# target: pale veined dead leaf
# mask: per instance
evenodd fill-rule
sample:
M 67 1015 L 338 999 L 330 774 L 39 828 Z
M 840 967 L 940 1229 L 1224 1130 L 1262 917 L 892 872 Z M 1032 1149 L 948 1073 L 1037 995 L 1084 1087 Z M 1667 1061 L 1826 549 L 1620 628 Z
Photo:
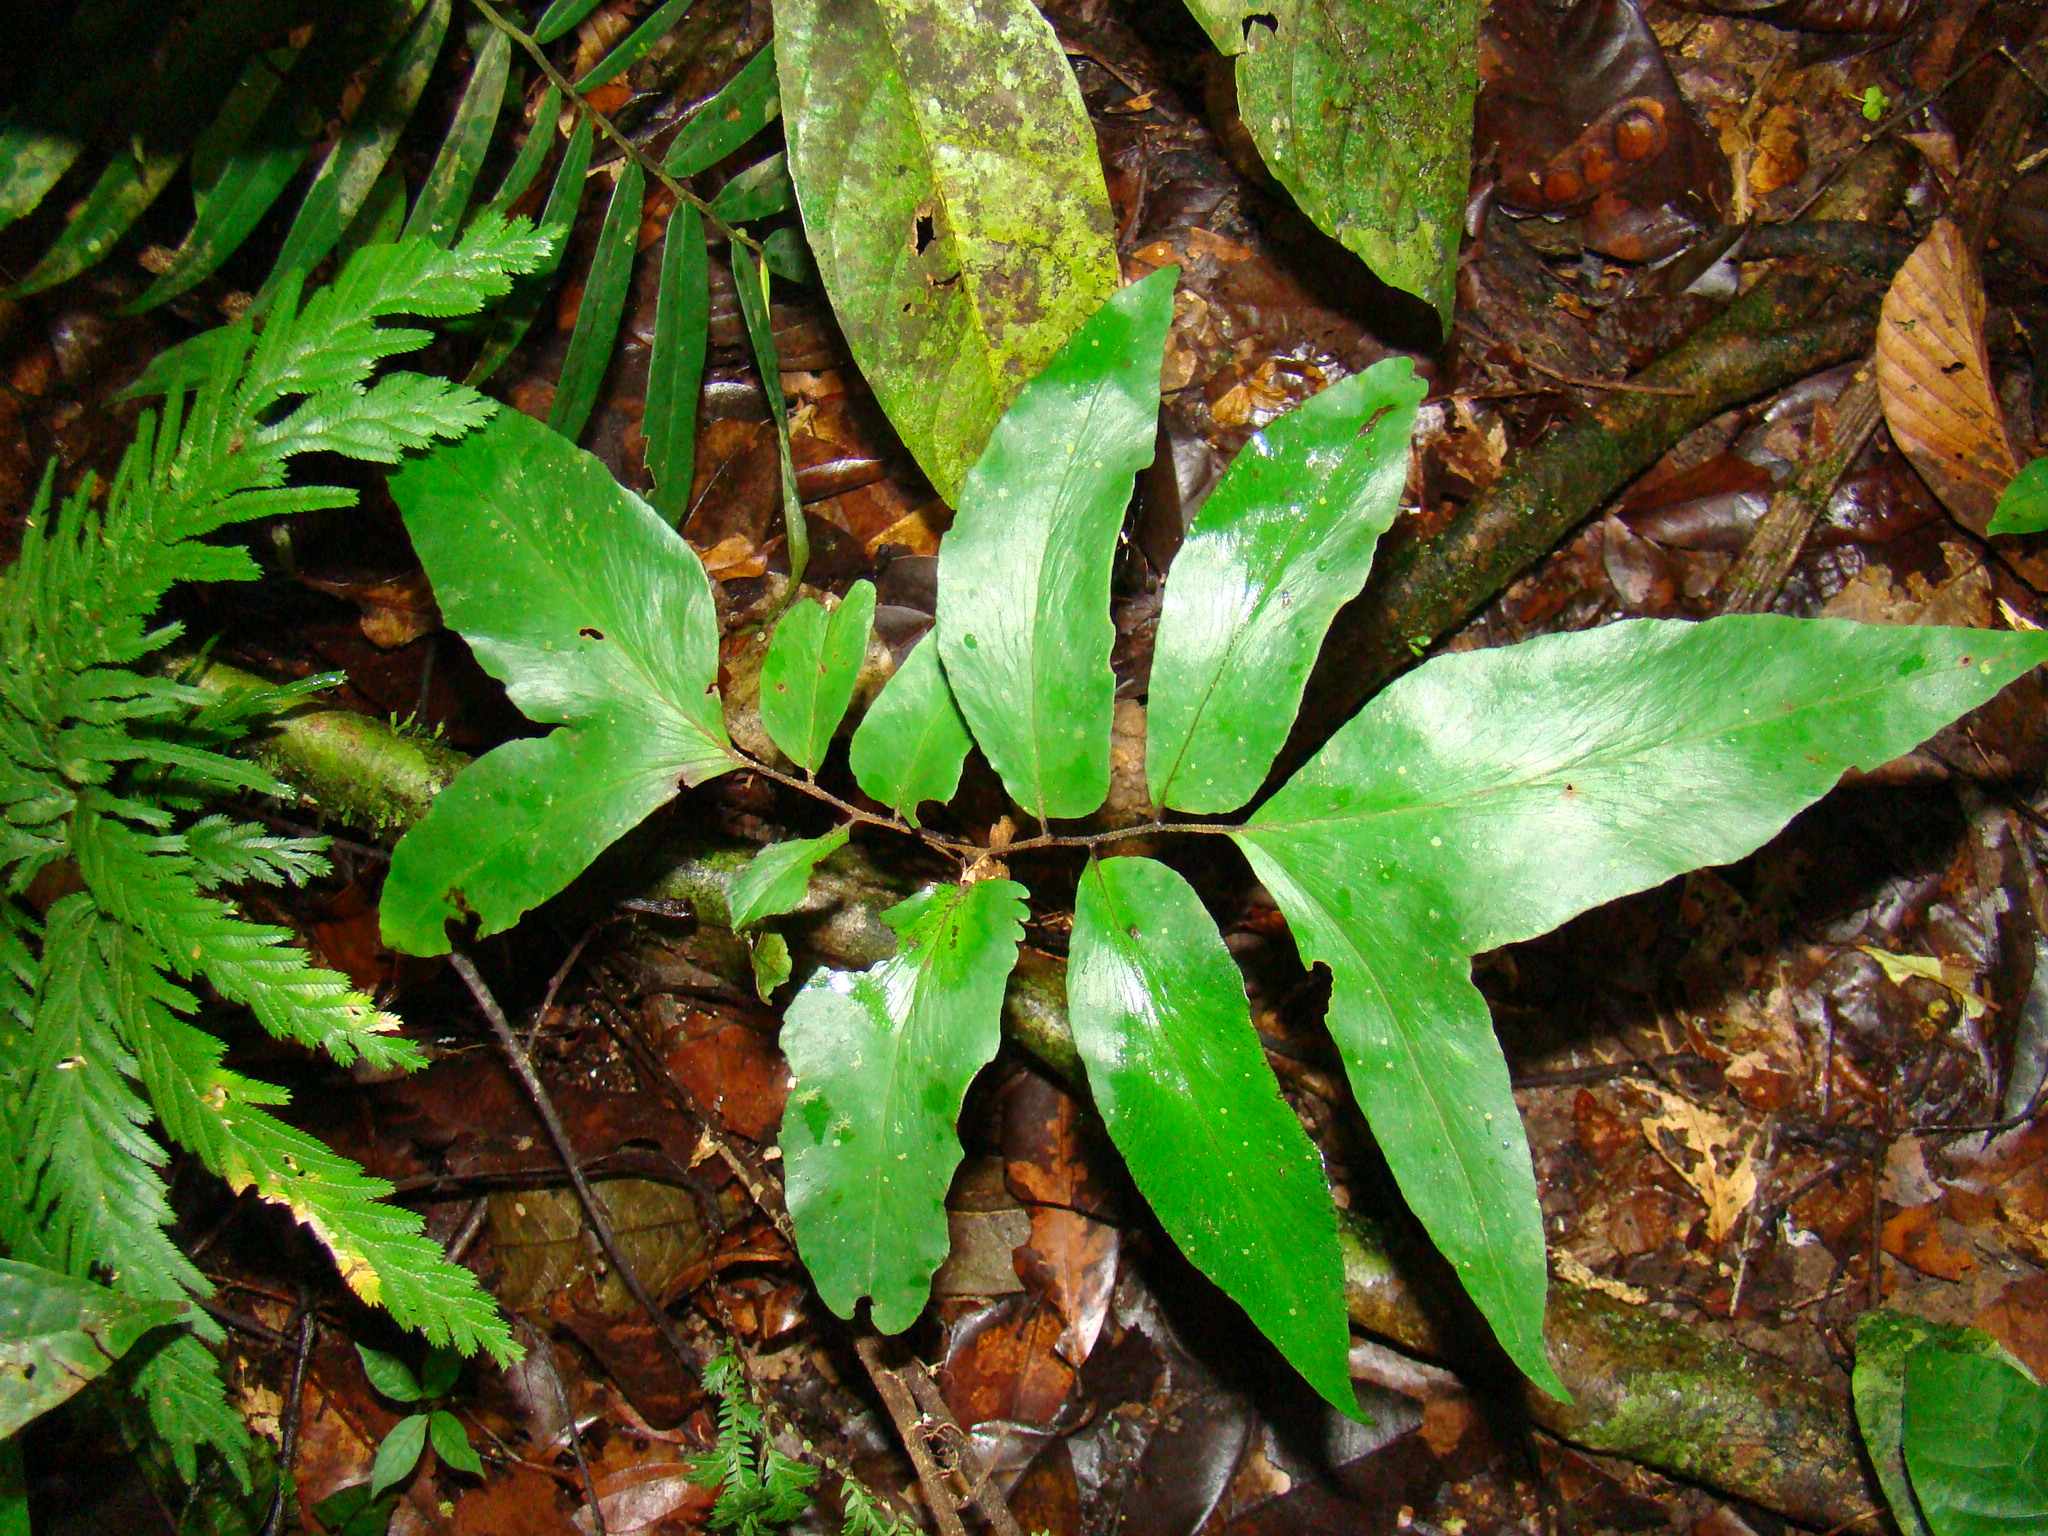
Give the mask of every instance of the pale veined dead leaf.
M 1941 219 L 1899 271 L 1883 303 L 1876 350 L 1879 387 L 1885 417 L 1897 444 L 1959 521 L 1978 534 L 1984 532 L 2002 491 L 2019 470 L 1992 387 L 1983 334 L 1985 299 L 1978 267 L 1955 224 Z
M 1954 995 L 1969 1020 L 1979 1019 L 1992 1006 L 1972 988 L 1977 975 L 1967 966 L 1955 961 L 1944 961 L 1933 957 L 1893 953 L 1867 945 L 1855 946 L 1875 961 L 1895 986 L 1911 978 L 1925 979 L 1940 985 Z
M 1738 1145 L 1738 1132 L 1725 1119 L 1679 1095 L 1659 1089 L 1664 1113 L 1641 1120 L 1642 1132 L 1654 1151 L 1686 1182 L 1706 1207 L 1709 1241 L 1717 1245 L 1728 1236 L 1756 1196 L 1758 1181 L 1750 1143 Z

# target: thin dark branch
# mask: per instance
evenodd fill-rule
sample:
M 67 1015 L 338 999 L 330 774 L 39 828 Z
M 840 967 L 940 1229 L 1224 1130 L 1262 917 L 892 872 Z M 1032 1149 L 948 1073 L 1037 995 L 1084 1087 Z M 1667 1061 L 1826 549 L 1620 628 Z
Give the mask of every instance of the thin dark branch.
M 259 1536 L 281 1536 L 287 1500 L 287 1487 L 295 1457 L 302 1414 L 302 1403 L 305 1374 L 317 1327 L 314 1310 L 303 1294 L 300 1299 L 295 1352 L 288 1394 L 281 1418 L 278 1484 Z
M 529 1328 L 527 1342 L 529 1353 L 548 1378 L 562 1412 L 571 1451 L 579 1471 L 587 1507 L 591 1515 L 595 1536 L 607 1536 L 607 1528 L 600 1500 L 582 1442 L 580 1429 L 552 1354 L 548 1340 L 536 1330 Z
M 617 1241 L 608 1214 L 584 1174 L 555 1106 L 496 1000 L 469 957 L 456 950 L 449 959 L 486 1016 L 533 1102 L 599 1242 L 623 1285 L 647 1313 L 687 1376 L 695 1380 L 696 1364 L 672 1319 L 650 1294 Z

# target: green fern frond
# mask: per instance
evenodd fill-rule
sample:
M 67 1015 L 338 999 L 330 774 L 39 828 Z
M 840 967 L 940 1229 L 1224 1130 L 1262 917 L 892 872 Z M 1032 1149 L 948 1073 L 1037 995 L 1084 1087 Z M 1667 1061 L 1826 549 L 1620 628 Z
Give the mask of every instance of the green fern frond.
M 151 669 L 147 661 L 181 633 L 157 618 L 162 599 L 180 581 L 246 581 L 261 573 L 246 551 L 205 537 L 250 518 L 353 503 L 345 487 L 288 484 L 290 458 L 318 448 L 380 463 L 473 428 L 495 407 L 466 387 L 402 374 L 371 380 L 381 360 L 424 344 L 428 333 L 382 319 L 472 312 L 548 256 L 550 236 L 490 218 L 451 251 L 420 239 L 358 252 L 331 287 L 305 299 L 287 282 L 266 312 L 201 338 L 151 368 L 162 408 L 145 412 L 112 480 L 57 499 L 45 473 L 15 563 L 0 576 L 0 1177 L 0 1244 L 9 1254 L 106 1281 L 147 1300 L 206 1295 L 208 1283 L 174 1243 L 155 1125 L 233 1187 L 285 1206 L 326 1244 L 351 1286 L 439 1344 L 509 1358 L 517 1352 L 486 1293 L 424 1237 L 418 1216 L 380 1202 L 390 1188 L 268 1112 L 287 1095 L 225 1069 L 223 1042 L 194 1024 L 198 983 L 248 1009 L 270 1033 L 348 1061 L 412 1068 L 421 1057 L 341 975 L 312 966 L 286 930 L 243 918 L 225 892 L 238 882 L 295 883 L 326 869 L 319 839 L 279 837 L 206 808 L 209 801 L 285 788 L 233 749 L 266 709 L 290 707 L 323 681 L 223 700 Z M 247 1447 L 206 1345 L 219 1328 L 200 1312 L 126 1374 L 188 1479 L 202 1444 L 219 1449 L 246 1485 Z M 57 897 L 39 923 L 27 898 L 40 876 Z

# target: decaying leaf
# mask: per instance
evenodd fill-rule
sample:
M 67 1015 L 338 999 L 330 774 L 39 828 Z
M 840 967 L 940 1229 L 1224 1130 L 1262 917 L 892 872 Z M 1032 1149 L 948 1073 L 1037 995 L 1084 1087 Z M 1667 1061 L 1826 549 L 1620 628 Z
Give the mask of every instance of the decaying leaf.
M 1901 984 L 1911 977 L 1933 981 L 1953 994 L 1961 1006 L 1967 1019 L 1975 1020 L 1982 1017 L 1990 1005 L 1972 988 L 1977 976 L 1969 967 L 1953 961 L 1945 961 L 1929 956 L 1896 954 L 1867 945 L 1855 946 L 1875 961 L 1893 984 Z
M 1758 1183 L 1750 1145 L 1737 1145 L 1738 1132 L 1725 1119 L 1676 1094 L 1659 1089 L 1663 1114 L 1642 1119 L 1642 1131 L 1653 1150 L 1693 1189 L 1707 1209 L 1709 1242 L 1717 1245 L 1727 1237 L 1755 1198 Z
M 2019 470 L 1992 387 L 1983 334 L 1985 299 L 1978 267 L 1956 226 L 1944 218 L 1936 226 L 1899 271 L 1883 303 L 1877 346 L 1878 378 L 1885 417 L 1895 441 L 1957 518 L 1976 533 L 1985 532 L 2001 494 Z

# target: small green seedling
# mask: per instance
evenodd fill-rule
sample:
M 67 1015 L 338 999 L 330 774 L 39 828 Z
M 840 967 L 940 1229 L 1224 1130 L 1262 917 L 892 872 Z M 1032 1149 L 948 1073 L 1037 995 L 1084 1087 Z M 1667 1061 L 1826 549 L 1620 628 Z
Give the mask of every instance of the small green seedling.
M 1868 121 L 1874 123 L 1882 120 L 1891 109 L 1892 103 L 1883 89 L 1875 84 L 1865 88 L 1860 97 L 1860 109 L 1863 117 Z
M 399 1357 L 358 1344 L 357 1350 L 371 1385 L 381 1396 L 400 1403 L 429 1405 L 399 1421 L 380 1443 L 372 1468 L 369 1496 L 373 1499 L 411 1474 L 429 1441 L 443 1463 L 466 1474 L 481 1475 L 482 1465 L 460 1421 L 446 1408 L 433 1405 L 448 1396 L 459 1375 L 463 1358 L 451 1350 L 436 1348 L 429 1352 L 417 1377 Z

